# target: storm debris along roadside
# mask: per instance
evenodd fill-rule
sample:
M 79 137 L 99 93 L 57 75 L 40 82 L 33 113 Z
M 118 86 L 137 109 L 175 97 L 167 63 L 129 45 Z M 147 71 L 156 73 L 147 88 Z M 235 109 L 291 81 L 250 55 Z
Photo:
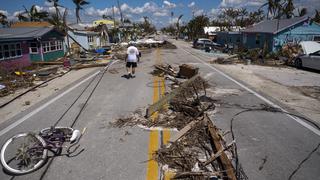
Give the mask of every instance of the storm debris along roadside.
M 235 142 L 231 142 L 227 143 L 223 136 L 223 132 L 216 127 L 210 117 L 214 113 L 216 101 L 207 94 L 207 89 L 209 85 L 201 76 L 195 75 L 191 78 L 187 80 L 178 79 L 178 70 L 169 65 L 160 65 L 155 67 L 158 75 L 165 76 L 172 76 L 176 80 L 179 87 L 175 88 L 171 88 L 170 92 L 148 108 L 146 117 L 143 114 L 143 109 L 138 110 L 125 118 L 120 118 L 110 124 L 110 126 L 120 128 L 130 126 L 139 126 L 145 129 L 164 129 L 179 130 L 171 138 L 168 144 L 161 147 L 154 153 L 153 157 L 162 167 L 162 172 L 169 171 L 176 175 L 172 179 L 236 179 L 236 173 L 232 163 L 235 161 L 235 155 L 233 152 L 233 146 Z M 152 115 L 152 112 L 158 112 L 157 120 L 153 121 L 147 118 Z M 241 179 L 246 179 L 244 173 L 239 173 L 243 175 Z

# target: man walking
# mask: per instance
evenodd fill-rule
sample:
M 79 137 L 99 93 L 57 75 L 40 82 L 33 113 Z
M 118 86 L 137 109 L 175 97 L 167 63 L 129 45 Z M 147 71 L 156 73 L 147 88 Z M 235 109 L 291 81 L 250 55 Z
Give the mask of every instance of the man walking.
M 138 50 L 133 44 L 129 44 L 129 47 L 127 48 L 127 52 L 125 60 L 126 61 L 127 77 L 128 78 L 134 78 L 135 76 L 135 69 L 137 66 L 137 62 L 139 62 L 139 55 L 140 55 Z M 130 70 L 131 67 L 131 72 Z

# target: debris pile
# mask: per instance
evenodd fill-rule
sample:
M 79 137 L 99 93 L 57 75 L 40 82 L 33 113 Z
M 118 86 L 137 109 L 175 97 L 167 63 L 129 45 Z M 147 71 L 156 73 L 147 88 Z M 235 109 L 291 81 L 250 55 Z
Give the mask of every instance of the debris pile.
M 175 81 L 178 81 L 173 79 L 175 78 L 185 78 L 189 79 L 193 77 L 198 74 L 199 68 L 193 66 L 188 64 L 183 64 L 179 66 L 179 68 L 171 66 L 170 64 L 159 64 L 154 66 L 155 68 L 153 72 L 151 72 L 151 74 L 162 77 L 165 76 L 167 80 L 168 79 Z
M 187 80 L 183 81 L 177 78 L 179 71 L 170 65 L 155 65 L 157 75 L 174 77 L 177 82 L 178 87 L 171 90 L 166 96 L 162 97 L 159 101 L 148 107 L 146 115 L 144 117 L 141 109 L 135 112 L 128 117 L 118 119 L 114 122 L 110 123 L 110 126 L 119 128 L 127 126 L 139 126 L 148 129 L 160 127 L 160 129 L 164 128 L 175 129 L 179 131 L 171 137 L 168 144 L 163 146 L 154 153 L 153 158 L 160 163 L 163 171 L 169 171 L 175 174 L 174 179 L 207 179 L 211 178 L 220 179 L 236 179 L 236 174 L 232 162 L 234 158 L 233 148 L 234 142 L 228 144 L 224 139 L 224 135 L 213 123 L 209 116 L 213 114 L 216 106 L 216 101 L 207 94 L 207 89 L 209 85 L 205 80 L 198 75 L 196 75 Z M 147 118 L 152 117 L 155 111 L 158 115 L 152 120 Z
M 16 72 L 9 73 L 1 72 L 0 79 L 0 97 L 3 97 L 10 94 L 14 93 L 17 89 L 22 88 L 27 88 L 33 86 L 34 76 L 18 71 L 14 71 Z
M 170 140 L 171 142 L 166 146 L 158 150 L 155 154 L 155 159 L 165 167 L 175 173 L 174 179 L 207 179 L 211 178 L 222 179 L 227 179 L 223 177 L 230 179 L 235 179 L 235 174 L 230 159 L 233 155 L 231 151 L 229 151 L 232 147 L 234 143 L 226 144 L 222 134 L 212 123 L 212 121 L 205 115 L 190 123 L 175 136 Z

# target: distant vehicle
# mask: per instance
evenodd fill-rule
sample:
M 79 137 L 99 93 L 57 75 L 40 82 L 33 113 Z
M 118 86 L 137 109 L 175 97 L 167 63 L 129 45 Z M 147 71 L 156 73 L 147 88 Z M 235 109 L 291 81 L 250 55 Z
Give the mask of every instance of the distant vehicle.
M 318 70 L 320 70 L 320 43 L 313 41 L 303 41 L 299 43 L 302 52 L 295 60 L 295 66 L 298 68 L 302 68 L 304 67 L 313 69 Z
M 200 38 L 198 39 L 196 39 L 193 43 L 193 47 L 199 49 L 203 49 L 207 50 L 208 48 L 211 49 L 219 49 L 223 47 L 225 47 L 221 45 L 210 40 L 211 39 Z

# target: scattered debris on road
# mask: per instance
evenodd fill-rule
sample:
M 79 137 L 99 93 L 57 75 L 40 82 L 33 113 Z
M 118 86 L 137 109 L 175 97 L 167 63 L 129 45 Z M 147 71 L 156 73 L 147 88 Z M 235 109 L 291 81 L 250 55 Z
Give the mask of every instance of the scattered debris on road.
M 235 171 L 231 162 L 234 160 L 233 145 L 236 142 L 227 143 L 224 139 L 223 134 L 213 123 L 209 117 L 216 108 L 215 100 L 207 95 L 207 89 L 209 85 L 203 78 L 197 75 L 197 68 L 186 66 L 179 66 L 187 69 L 181 70 L 187 72 L 186 74 L 193 74 L 191 78 L 182 82 L 177 77 L 179 72 L 170 65 L 157 65 L 153 74 L 161 76 L 172 76 L 178 81 L 179 87 L 171 90 L 171 91 L 154 104 L 148 107 L 146 116 L 142 113 L 143 109 L 138 110 L 126 117 L 120 118 L 109 124 L 110 127 L 119 128 L 130 126 L 137 126 L 149 128 L 177 129 L 178 131 L 170 140 L 166 146 L 163 146 L 155 152 L 153 158 L 160 163 L 165 171 L 170 171 L 175 174 L 174 179 L 206 179 L 210 178 L 225 179 L 236 179 Z M 156 110 L 158 113 L 156 120 L 152 121 L 149 118 Z

